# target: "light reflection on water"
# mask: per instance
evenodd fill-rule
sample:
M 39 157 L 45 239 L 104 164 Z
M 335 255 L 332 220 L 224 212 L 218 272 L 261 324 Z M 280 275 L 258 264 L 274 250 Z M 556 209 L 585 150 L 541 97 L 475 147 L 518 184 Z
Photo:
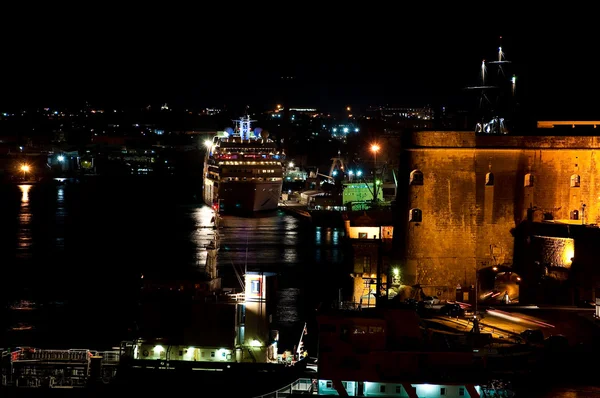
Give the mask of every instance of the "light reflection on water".
M 15 224 L 0 226 L 1 233 L 15 240 L 14 253 L 7 253 L 13 281 L 11 293 L 23 289 L 23 299 L 30 299 L 29 294 L 36 291 L 33 286 L 44 286 L 44 300 L 70 301 L 69 306 L 78 301 L 90 311 L 111 314 L 111 321 L 102 321 L 104 326 L 121 327 L 119 323 L 130 319 L 126 304 L 136 293 L 137 285 L 128 285 L 131 275 L 153 271 L 167 277 L 174 271 L 189 268 L 201 269 L 205 265 L 208 245 L 218 232 L 221 238 L 217 263 L 224 287 L 239 288 L 232 265 L 240 269 L 273 271 L 278 273 L 278 299 L 274 321 L 282 331 L 282 341 L 300 332 L 306 319 L 304 306 L 315 307 L 324 287 L 331 283 L 323 270 L 330 270 L 343 261 L 343 230 L 307 227 L 302 221 L 283 212 L 276 211 L 251 217 L 222 216 L 219 230 L 213 229 L 213 210 L 206 205 L 167 206 L 129 188 L 127 194 L 127 202 L 123 202 L 123 194 L 115 195 L 104 187 L 100 189 L 77 184 L 51 186 L 19 185 L 19 206 L 14 208 Z M 82 323 L 74 321 L 67 326 L 54 325 L 49 318 L 45 335 L 64 334 L 64 339 L 96 333 L 91 328 L 92 322 Z M 88 298 L 95 301 L 84 304 L 79 296 L 92 279 L 95 284 L 103 283 L 110 289 Z M 119 288 L 113 288 L 115 275 L 121 275 Z M 101 299 L 110 291 L 110 305 Z M 320 291 L 319 295 L 304 295 L 306 291 Z M 322 276 L 315 280 L 315 272 Z
M 17 257 L 23 259 L 31 258 L 32 254 L 30 250 L 33 242 L 32 237 L 31 225 L 32 221 L 32 216 L 29 198 L 29 193 L 33 185 L 25 184 L 20 184 L 19 188 L 22 194 L 21 199 L 21 203 L 18 217 L 19 223 L 19 228 L 17 234 Z
M 57 194 L 56 203 L 55 218 L 56 226 L 57 230 L 55 238 L 55 248 L 58 250 L 64 250 L 64 228 L 65 220 L 67 213 L 65 207 L 64 188 L 61 184 L 57 188 Z
M 278 302 L 276 315 L 281 325 L 292 326 L 297 323 L 302 321 L 298 315 L 298 311 L 300 296 L 300 289 L 296 288 L 281 289 L 277 294 L 277 298 Z
M 196 263 L 200 267 L 204 266 L 207 256 L 206 247 L 218 233 L 220 240 L 220 250 L 217 257 L 219 273 L 223 280 L 223 286 L 238 288 L 234 267 L 238 270 L 266 270 L 278 272 L 280 276 L 277 297 L 276 321 L 280 327 L 295 330 L 305 321 L 303 312 L 300 308 L 304 306 L 302 290 L 314 289 L 315 284 L 305 281 L 313 276 L 307 275 L 298 276 L 298 272 L 312 272 L 312 267 L 332 267 L 343 262 L 343 254 L 342 239 L 344 235 L 344 230 L 332 228 L 311 228 L 307 230 L 300 220 L 283 212 L 276 211 L 251 217 L 239 217 L 231 215 L 219 215 L 219 230 L 213 229 L 214 212 L 210 207 L 202 205 L 197 208 L 186 208 L 187 215 L 193 219 L 195 228 L 189 235 L 195 246 Z M 327 264 L 319 265 L 323 259 Z
M 190 232 L 190 240 L 195 244 L 195 257 L 194 261 L 197 265 L 202 266 L 206 265 L 207 253 L 206 247 L 213 241 L 217 232 L 213 227 L 214 212 L 209 206 L 203 206 L 198 208 L 194 208 L 190 210 L 189 215 L 194 221 L 195 229 Z

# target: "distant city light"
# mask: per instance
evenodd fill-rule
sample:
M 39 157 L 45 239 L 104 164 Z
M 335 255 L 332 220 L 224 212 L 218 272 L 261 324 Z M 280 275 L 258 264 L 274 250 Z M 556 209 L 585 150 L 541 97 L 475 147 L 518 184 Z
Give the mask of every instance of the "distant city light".
M 212 145 L 212 141 L 209 139 L 208 139 L 204 141 L 204 145 L 209 149 L 211 149 Z
M 20 166 L 21 171 L 25 172 L 29 172 L 30 170 L 30 166 L 25 164 L 23 164 L 22 166 L 21 164 L 21 168 Z
M 63 155 L 59 155 L 57 158 L 57 159 L 59 162 L 63 162 L 65 159 Z
M 362 175 L 362 171 L 360 170 L 357 171 L 357 176 L 361 176 Z

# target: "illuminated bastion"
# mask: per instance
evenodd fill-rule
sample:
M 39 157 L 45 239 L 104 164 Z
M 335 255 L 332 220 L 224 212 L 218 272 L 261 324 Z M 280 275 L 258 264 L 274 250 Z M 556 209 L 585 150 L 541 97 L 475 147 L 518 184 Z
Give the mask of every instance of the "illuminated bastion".
M 423 131 L 404 135 L 399 156 L 397 219 L 394 240 L 404 284 L 419 284 L 453 288 L 459 285 L 475 285 L 476 270 L 499 265 L 518 268 L 520 259 L 515 254 L 515 230 L 525 221 L 566 225 L 593 226 L 600 223 L 600 171 L 596 161 L 600 156 L 600 136 L 533 136 L 481 135 L 473 132 Z M 562 252 L 552 254 L 562 266 L 573 260 Z M 571 242 L 568 250 L 574 251 Z

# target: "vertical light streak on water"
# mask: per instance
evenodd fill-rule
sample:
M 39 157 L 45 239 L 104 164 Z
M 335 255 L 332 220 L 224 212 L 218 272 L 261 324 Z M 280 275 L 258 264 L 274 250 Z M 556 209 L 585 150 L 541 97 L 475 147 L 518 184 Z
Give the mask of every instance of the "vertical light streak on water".
M 17 237 L 16 258 L 29 259 L 32 255 L 31 249 L 33 241 L 31 228 L 32 218 L 32 214 L 30 205 L 29 194 L 33 185 L 23 184 L 18 186 L 22 194 L 21 199 L 21 203 L 18 215 L 19 224 L 18 226 Z
M 214 220 L 215 214 L 212 208 L 208 206 L 203 206 L 191 210 L 190 216 L 194 222 L 194 229 L 190 233 L 190 239 L 195 246 L 195 256 L 194 261 L 197 265 L 202 267 L 206 265 L 207 253 L 207 246 L 215 240 L 215 236 L 218 232 L 214 227 Z
M 64 251 L 64 242 L 65 240 L 64 235 L 65 231 L 64 230 L 65 220 L 67 213 L 65 207 L 65 197 L 64 186 L 58 184 L 57 189 L 56 205 L 55 216 L 55 226 L 56 230 L 55 243 L 55 250 L 60 251 Z

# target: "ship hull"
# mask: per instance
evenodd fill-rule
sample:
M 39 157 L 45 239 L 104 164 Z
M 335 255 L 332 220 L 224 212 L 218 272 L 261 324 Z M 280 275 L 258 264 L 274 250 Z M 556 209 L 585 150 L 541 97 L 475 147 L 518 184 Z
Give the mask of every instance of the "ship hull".
M 221 212 L 258 212 L 276 210 L 281 196 L 282 182 L 260 181 L 242 181 L 216 182 L 212 180 L 205 180 L 203 190 L 204 202 L 211 206 L 218 204 Z

